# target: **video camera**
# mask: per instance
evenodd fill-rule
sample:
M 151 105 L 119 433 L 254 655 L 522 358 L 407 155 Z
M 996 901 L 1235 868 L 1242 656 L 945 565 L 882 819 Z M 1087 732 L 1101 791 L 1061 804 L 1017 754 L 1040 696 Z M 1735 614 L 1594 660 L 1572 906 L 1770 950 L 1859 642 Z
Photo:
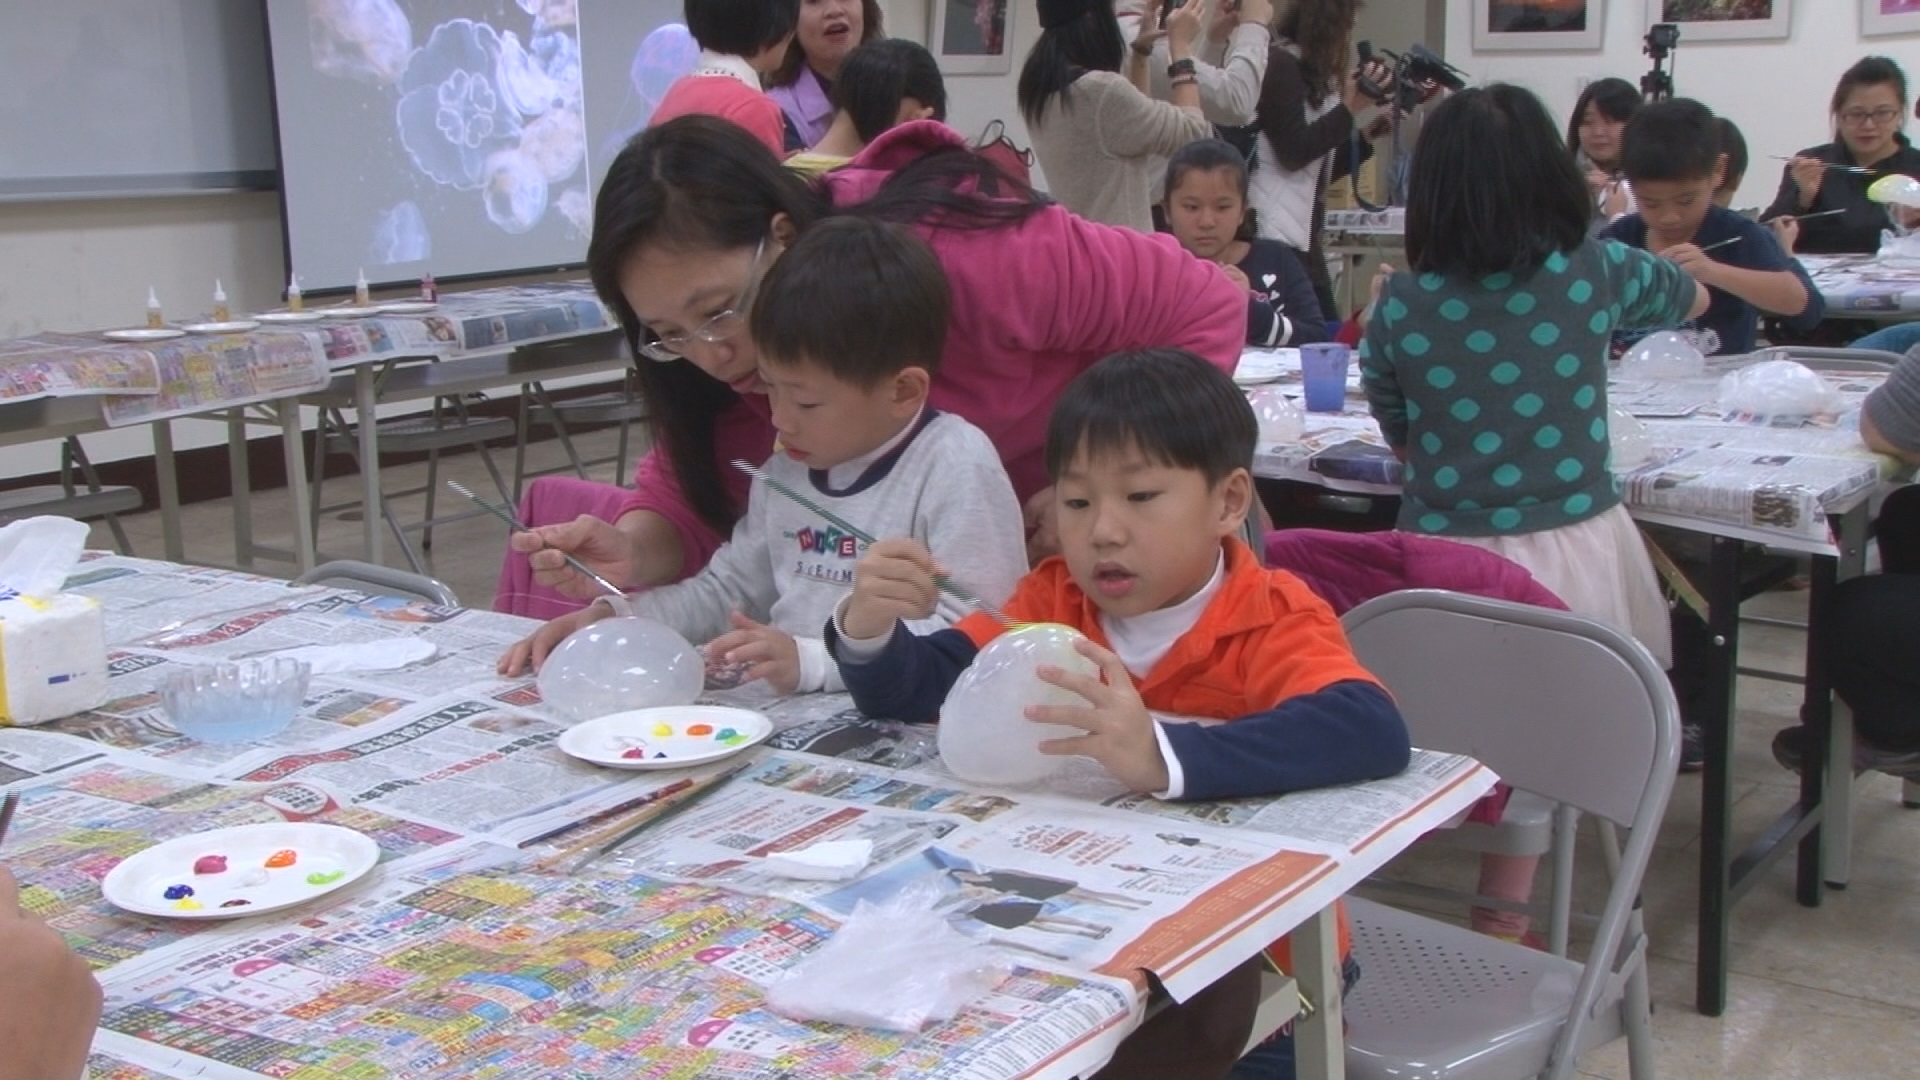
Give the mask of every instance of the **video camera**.
M 1365 94 L 1381 105 L 1391 102 L 1400 112 L 1410 111 L 1420 103 L 1428 83 L 1436 84 L 1454 92 L 1466 88 L 1465 73 L 1447 63 L 1422 44 L 1411 45 L 1404 56 L 1385 49 L 1374 50 L 1369 41 L 1361 41 L 1355 47 L 1362 67 L 1379 59 L 1392 69 L 1392 89 L 1380 86 L 1364 76 L 1358 79 L 1356 85 Z
M 1652 69 L 1640 80 L 1643 99 L 1650 103 L 1666 100 L 1674 95 L 1673 77 L 1663 66 L 1677 47 L 1681 34 L 1679 25 L 1674 23 L 1657 23 L 1650 27 L 1643 40 L 1643 53 L 1652 59 Z

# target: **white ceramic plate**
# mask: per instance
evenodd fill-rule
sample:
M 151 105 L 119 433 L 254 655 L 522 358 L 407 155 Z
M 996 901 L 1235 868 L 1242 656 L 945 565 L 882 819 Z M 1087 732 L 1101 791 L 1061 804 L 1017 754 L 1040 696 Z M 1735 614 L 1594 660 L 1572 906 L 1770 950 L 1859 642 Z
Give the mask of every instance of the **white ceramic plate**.
M 367 306 L 340 306 L 327 308 L 322 311 L 323 316 L 341 318 L 359 318 L 372 316 L 380 313 L 382 309 L 378 306 L 369 305 Z
M 251 319 L 237 319 L 233 320 L 187 324 L 181 328 L 191 333 L 206 334 L 224 334 L 245 332 L 258 328 L 259 323 Z
M 379 848 L 373 839 L 351 829 L 318 823 L 267 823 L 221 828 L 165 841 L 123 860 L 102 881 L 103 896 L 118 908 L 143 915 L 202 920 L 239 918 L 285 909 L 334 892 L 366 875 L 379 861 Z M 223 871 L 195 873 L 196 865 L 212 856 L 225 858 Z M 268 867 L 269 859 L 284 852 L 294 853 L 291 866 Z M 182 887 L 193 890 L 190 896 L 168 896 Z
M 1289 374 L 1298 374 L 1300 367 L 1299 350 L 1292 348 L 1271 349 L 1249 349 L 1243 352 L 1233 376 L 1235 382 L 1242 386 L 1257 385 L 1276 381 Z
M 185 336 L 185 330 L 173 328 L 133 328 L 107 331 L 102 335 L 106 338 L 119 341 L 140 342 L 172 339 Z
M 772 734 L 772 724 L 760 713 L 728 707 L 690 705 L 636 710 L 609 715 L 571 727 L 557 740 L 561 750 L 575 758 L 605 767 L 636 770 L 677 769 L 719 760 L 751 747 Z
M 425 301 L 401 301 L 397 302 L 384 303 L 377 305 L 377 310 L 382 313 L 395 314 L 417 314 L 431 312 L 437 309 L 437 303 Z
M 303 323 L 317 321 L 324 317 L 321 313 L 313 311 L 281 311 L 255 314 L 254 318 L 262 322 L 271 323 Z

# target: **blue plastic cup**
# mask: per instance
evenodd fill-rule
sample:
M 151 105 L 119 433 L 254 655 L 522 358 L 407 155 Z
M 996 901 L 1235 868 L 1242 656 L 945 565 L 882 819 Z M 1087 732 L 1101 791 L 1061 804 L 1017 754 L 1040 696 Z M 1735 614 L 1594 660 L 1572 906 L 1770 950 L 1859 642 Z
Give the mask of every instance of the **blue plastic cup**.
M 1351 351 L 1347 345 L 1335 341 L 1300 345 L 1302 376 L 1305 408 L 1310 412 L 1337 413 L 1344 410 Z

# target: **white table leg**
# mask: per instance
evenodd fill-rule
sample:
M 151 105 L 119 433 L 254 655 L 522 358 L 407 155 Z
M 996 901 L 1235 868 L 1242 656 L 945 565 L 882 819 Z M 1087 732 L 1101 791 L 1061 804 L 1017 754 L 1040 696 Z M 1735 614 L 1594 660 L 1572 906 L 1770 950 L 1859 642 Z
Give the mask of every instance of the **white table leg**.
M 1336 906 L 1331 904 L 1294 931 L 1290 938 L 1294 974 L 1307 998 L 1317 1006 L 1313 1016 L 1295 1023 L 1296 1076 L 1301 1080 L 1344 1080 L 1344 1025 Z
M 281 428 L 288 494 L 291 504 L 294 532 L 294 547 L 300 572 L 311 570 L 317 563 L 310 499 L 309 483 L 304 456 L 299 406 L 296 400 L 288 399 L 273 403 L 272 407 L 277 411 Z
M 185 562 L 176 461 L 170 421 L 161 419 L 152 425 L 156 467 L 156 481 L 160 503 L 164 552 L 167 560 L 177 563 Z
M 227 436 L 236 565 L 251 569 L 254 559 L 253 514 L 251 500 L 251 481 L 247 442 L 247 421 L 244 407 L 236 407 L 227 413 Z
M 379 478 L 375 381 L 375 365 L 363 364 L 354 368 L 355 409 L 358 434 L 362 487 L 362 508 L 366 556 L 368 562 L 383 566 L 383 535 L 384 523 L 382 495 Z

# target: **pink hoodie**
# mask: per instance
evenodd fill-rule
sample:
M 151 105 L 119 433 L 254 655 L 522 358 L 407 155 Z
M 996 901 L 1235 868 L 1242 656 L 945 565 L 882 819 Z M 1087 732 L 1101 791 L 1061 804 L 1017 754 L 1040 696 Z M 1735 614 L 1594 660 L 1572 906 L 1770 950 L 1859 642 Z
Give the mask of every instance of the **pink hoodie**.
M 1215 265 L 1193 258 L 1169 235 L 1152 236 L 1086 221 L 1051 204 L 1014 226 L 972 231 L 915 226 L 933 248 L 949 278 L 953 303 L 945 352 L 931 392 L 932 403 L 979 426 L 997 447 L 1022 500 L 1045 487 L 1044 446 L 1047 417 L 1067 382 L 1098 360 L 1117 351 L 1150 347 L 1184 347 L 1231 373 L 1240 358 L 1246 327 L 1245 295 Z M 941 123 L 913 121 L 886 132 L 846 166 L 823 178 L 837 207 L 865 200 L 893 173 L 938 147 L 966 144 L 962 136 Z M 687 556 L 685 573 L 697 572 L 722 540 L 687 507 L 660 448 L 643 457 L 622 513 L 645 509 L 665 516 L 680 533 Z M 771 454 L 773 433 L 764 396 L 749 395 L 717 420 L 716 458 L 761 462 Z M 744 493 L 744 478 L 725 468 L 736 497 Z

